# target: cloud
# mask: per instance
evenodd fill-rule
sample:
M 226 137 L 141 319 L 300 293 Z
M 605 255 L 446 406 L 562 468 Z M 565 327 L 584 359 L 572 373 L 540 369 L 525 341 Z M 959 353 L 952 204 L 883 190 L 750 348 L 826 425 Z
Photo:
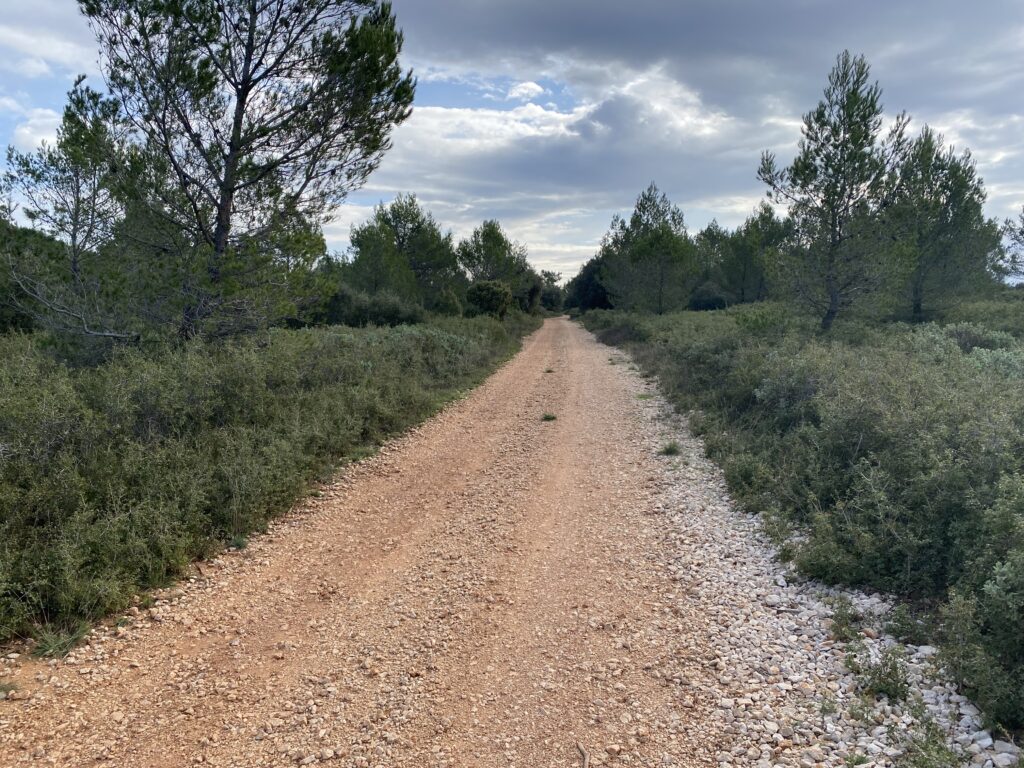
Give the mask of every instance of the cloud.
M 526 102 L 535 100 L 539 96 L 544 95 L 548 93 L 547 89 L 535 82 L 529 81 L 525 81 L 517 84 L 510 88 L 506 97 L 509 100 L 523 101 Z
M 26 111 L 26 119 L 18 124 L 13 131 L 13 146 L 22 151 L 31 151 L 39 147 L 42 142 L 53 142 L 61 120 L 61 115 L 54 110 L 43 108 L 33 108 Z
M 6 60 L 0 63 L 0 67 L 23 77 L 31 79 L 49 76 L 53 74 L 51 69 L 48 63 L 42 59 L 37 57 L 24 57 L 14 60 Z

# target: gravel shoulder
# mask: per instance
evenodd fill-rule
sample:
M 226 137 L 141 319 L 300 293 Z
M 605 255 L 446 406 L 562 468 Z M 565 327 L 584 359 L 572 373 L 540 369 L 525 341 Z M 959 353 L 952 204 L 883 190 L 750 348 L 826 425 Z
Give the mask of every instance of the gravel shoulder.
M 793 580 L 776 561 L 752 520 L 732 508 L 718 469 L 704 458 L 701 445 L 623 356 L 566 319 L 551 319 L 526 341 L 521 352 L 474 392 L 372 457 L 349 468 L 244 549 L 200 565 L 194 577 L 101 629 L 61 663 L 6 657 L 0 666 L 0 683 L 17 686 L 0 704 L 0 765 L 239 766 L 297 765 L 474 767 L 597 766 L 839 766 L 860 755 L 867 765 L 890 766 L 905 747 L 901 737 L 930 715 L 968 761 L 990 768 L 1009 768 L 1018 756 L 984 737 L 971 704 L 933 677 L 930 648 L 911 649 L 910 673 L 924 701 L 922 711 L 881 701 L 859 707 L 858 681 L 844 668 L 845 649 L 830 635 L 830 611 L 822 587 Z M 862 644 L 876 655 L 891 640 L 866 627 Z M 864 612 L 886 607 L 878 596 L 852 595 Z M 677 457 L 657 454 L 670 439 L 681 445 Z

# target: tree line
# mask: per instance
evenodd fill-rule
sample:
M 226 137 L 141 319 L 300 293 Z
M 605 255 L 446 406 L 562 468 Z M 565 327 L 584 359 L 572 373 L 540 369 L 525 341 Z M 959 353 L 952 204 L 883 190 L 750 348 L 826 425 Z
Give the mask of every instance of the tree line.
M 78 78 L 69 94 L 55 141 L 29 153 L 8 148 L 0 211 L 0 318 L 4 328 L 39 328 L 69 342 L 136 344 L 155 339 L 223 338 L 277 325 L 291 326 L 345 319 L 358 323 L 414 319 L 424 312 L 535 310 L 543 299 L 554 306 L 558 277 L 538 274 L 527 262 L 525 248 L 509 239 L 496 221 L 488 221 L 457 246 L 412 196 L 401 196 L 354 230 L 350 255 L 328 255 L 323 229 L 337 208 L 375 170 L 391 145 L 392 133 L 410 116 L 417 80 L 398 63 L 404 41 L 389 3 L 369 0 L 79 0 L 97 38 L 106 87 L 102 93 Z
M 584 310 L 611 307 L 660 313 L 687 308 L 701 310 L 774 298 L 794 300 L 819 317 L 822 329 L 828 330 L 840 314 L 855 308 L 916 321 L 926 320 L 959 299 L 1002 284 L 1007 277 L 1019 272 L 1024 241 L 1024 220 L 1001 223 L 984 215 L 986 193 L 970 151 L 958 152 L 927 125 L 912 139 L 907 133 L 909 118 L 901 112 L 885 130 L 881 92 L 864 57 L 843 52 L 837 59 L 820 103 L 805 115 L 796 157 L 784 168 L 770 151 L 763 154 L 757 177 L 768 186 L 768 198 L 739 228 L 728 232 L 714 221 L 694 236 L 686 230 L 683 213 L 653 184 L 639 196 L 630 218 L 615 217 L 596 254 L 567 285 L 566 305 Z

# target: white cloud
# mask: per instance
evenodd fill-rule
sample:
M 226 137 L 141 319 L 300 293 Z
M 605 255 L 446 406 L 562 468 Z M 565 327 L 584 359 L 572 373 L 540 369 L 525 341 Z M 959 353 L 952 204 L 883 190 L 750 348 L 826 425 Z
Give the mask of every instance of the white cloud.
M 506 99 L 527 102 L 532 101 L 540 96 L 548 93 L 547 89 L 535 82 L 529 81 L 517 83 L 507 93 Z
M 30 151 L 36 149 L 44 141 L 53 142 L 61 120 L 61 115 L 54 110 L 41 108 L 31 108 L 25 113 L 27 118 L 15 127 L 13 134 L 13 145 L 23 151 Z
M 9 57 L 12 52 L 19 55 L 38 71 L 40 66 L 55 65 L 67 72 L 95 74 L 97 70 L 95 46 L 85 42 L 78 26 L 72 31 L 46 29 L 27 25 L 15 26 L 0 23 L 0 51 L 5 51 L 4 56 Z M 84 21 L 77 19 L 79 25 L 84 26 Z M 69 12 L 72 8 L 66 8 L 65 13 Z M 77 18 L 77 10 L 73 11 Z
M 6 60 L 0 61 L 0 65 L 3 69 L 14 73 L 22 77 L 31 79 L 49 76 L 53 74 L 51 69 L 48 63 L 42 59 L 37 57 L 23 57 L 12 61 Z

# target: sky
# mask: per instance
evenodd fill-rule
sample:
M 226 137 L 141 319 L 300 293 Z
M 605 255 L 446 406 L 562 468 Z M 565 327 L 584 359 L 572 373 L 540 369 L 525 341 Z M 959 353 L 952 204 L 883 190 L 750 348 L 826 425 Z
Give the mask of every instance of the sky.
M 1024 4 L 1018 0 L 951 1 L 947 0 L 675 0 L 394 0 L 393 6 L 406 40 L 401 62 L 419 77 L 414 115 L 394 132 L 394 146 L 363 188 L 352 194 L 325 230 L 331 250 L 345 251 L 351 226 L 369 217 L 374 205 L 411 191 L 456 238 L 468 235 L 483 219 L 498 218 L 512 237 L 527 245 L 533 265 L 571 277 L 595 251 L 614 213 L 629 213 L 638 194 L 653 180 L 683 210 L 691 231 L 714 220 L 731 227 L 743 222 L 765 194 L 755 175 L 762 150 L 772 150 L 784 164 L 795 154 L 802 115 L 816 105 L 836 56 L 843 49 L 865 54 L 882 88 L 886 113 L 908 112 L 914 133 L 928 123 L 959 149 L 971 149 L 988 190 L 987 213 L 997 218 L 1016 217 L 1024 201 Z M 102 87 L 95 41 L 74 0 L 0 0 L 0 145 L 29 149 L 54 133 L 66 93 L 78 73 L 87 74 L 93 87 Z

